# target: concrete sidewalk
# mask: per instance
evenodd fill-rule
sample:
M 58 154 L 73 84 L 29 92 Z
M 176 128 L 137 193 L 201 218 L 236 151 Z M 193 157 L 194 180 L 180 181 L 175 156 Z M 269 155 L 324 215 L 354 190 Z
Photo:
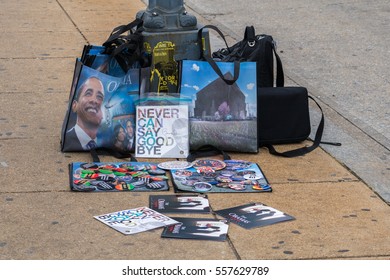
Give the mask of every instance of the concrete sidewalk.
M 114 27 L 133 20 L 136 12 L 145 8 L 143 2 L 136 0 L 120 0 L 108 2 L 101 0 L 74 1 L 70 0 L 1 1 L 0 62 L 1 83 L 0 88 L 0 176 L 1 180 L 0 197 L 0 259 L 184 259 L 354 259 L 390 259 L 390 207 L 358 177 L 322 149 L 318 149 L 303 157 L 288 159 L 271 156 L 265 149 L 254 155 L 230 153 L 233 158 L 254 161 L 260 165 L 273 187 L 273 193 L 249 194 L 210 194 L 209 198 L 213 211 L 252 202 L 261 202 L 294 216 L 296 220 L 256 229 L 246 230 L 233 224 L 230 225 L 228 242 L 221 242 L 162 239 L 160 229 L 131 236 L 125 236 L 95 220 L 92 216 L 147 205 L 150 193 L 76 193 L 69 191 L 68 164 L 75 161 L 92 161 L 89 154 L 69 153 L 65 154 L 60 151 L 60 131 L 67 106 L 75 59 L 80 55 L 84 44 L 101 44 Z M 103 156 L 102 161 L 118 161 L 113 158 Z M 301 145 L 291 145 L 282 148 L 287 150 Z M 210 214 L 196 217 L 214 217 Z
M 288 1 L 270 0 L 266 1 L 256 0 L 247 0 L 244 5 L 237 1 L 223 0 L 215 1 L 201 0 L 186 0 L 187 9 L 199 15 L 207 21 L 219 27 L 234 42 L 242 39 L 245 25 L 254 25 L 257 33 L 271 34 L 276 41 L 284 67 L 286 84 L 294 86 L 305 86 L 317 100 L 326 114 L 326 124 L 323 140 L 343 143 L 341 148 L 323 144 L 323 149 L 354 172 L 388 203 L 390 202 L 390 84 L 390 66 L 384 58 L 389 55 L 390 25 L 390 13 L 388 0 L 369 1 L 365 0 L 344 1 L 328 0 L 320 1 L 300 0 Z M 318 120 L 321 114 L 315 104 L 311 109 L 312 120 Z

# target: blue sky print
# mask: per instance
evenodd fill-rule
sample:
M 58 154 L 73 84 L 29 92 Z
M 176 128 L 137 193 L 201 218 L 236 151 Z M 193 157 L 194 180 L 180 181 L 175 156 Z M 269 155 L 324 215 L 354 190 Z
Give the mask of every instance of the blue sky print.
M 216 80 L 219 77 L 212 68 L 207 61 L 200 61 L 184 60 L 182 67 L 181 98 L 184 98 L 192 100 L 192 104 L 190 104 L 190 116 L 194 116 L 194 110 L 196 98 L 196 94 L 205 87 Z M 240 73 L 239 78 L 236 83 L 245 96 L 247 105 L 247 112 L 248 116 L 256 116 L 257 113 L 256 108 L 257 107 L 256 100 L 257 89 L 256 80 L 256 63 L 250 62 L 242 62 L 240 65 Z M 217 64 L 224 76 L 228 71 L 233 75 L 234 71 L 234 67 L 233 63 L 217 62 Z

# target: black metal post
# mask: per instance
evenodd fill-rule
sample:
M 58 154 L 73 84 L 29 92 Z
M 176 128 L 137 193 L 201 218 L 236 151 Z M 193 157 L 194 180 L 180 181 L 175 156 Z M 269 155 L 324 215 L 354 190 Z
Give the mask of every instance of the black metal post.
M 149 0 L 148 6 L 146 11 L 142 11 L 136 16 L 143 18 L 144 22 L 144 27 L 146 31 L 153 32 L 165 32 L 185 30 L 192 30 L 197 29 L 197 20 L 195 16 L 188 14 L 185 8 L 182 0 Z
M 189 59 L 196 60 L 200 58 L 200 48 L 203 47 L 208 51 L 210 47 L 208 32 L 203 30 L 203 44 L 199 44 L 198 39 L 198 32 L 200 27 L 195 16 L 188 14 L 184 6 L 183 0 L 149 0 L 147 10 L 137 12 L 137 18 L 143 19 L 143 26 L 146 30 L 143 32 L 144 40 L 144 51 L 152 56 L 152 67 L 151 86 L 150 90 L 159 93 L 177 93 L 178 81 L 177 62 L 184 59 Z

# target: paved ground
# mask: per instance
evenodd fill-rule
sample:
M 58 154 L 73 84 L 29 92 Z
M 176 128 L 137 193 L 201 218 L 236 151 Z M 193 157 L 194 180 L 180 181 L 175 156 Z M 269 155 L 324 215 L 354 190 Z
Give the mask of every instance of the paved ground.
M 132 236 L 125 236 L 94 220 L 94 215 L 147 205 L 149 193 L 74 193 L 69 190 L 67 165 L 74 161 L 90 161 L 89 154 L 61 153 L 59 144 L 61 127 L 67 106 L 75 58 L 80 55 L 83 46 L 88 43 L 101 44 L 114 27 L 132 20 L 136 12 L 144 8 L 143 2 L 126 0 L 111 1 L 95 0 L 76 1 L 68 0 L 21 0 L 17 1 L 0 1 L 1 44 L 0 63 L 0 176 L 1 180 L 0 199 L 0 259 L 200 259 L 380 259 L 390 259 L 390 207 L 372 188 L 363 177 L 351 171 L 349 164 L 320 148 L 305 156 L 292 159 L 276 158 L 263 149 L 256 155 L 232 154 L 233 158 L 251 160 L 259 163 L 273 186 L 273 192 L 261 194 L 209 194 L 213 211 L 250 202 L 261 202 L 281 210 L 295 217 L 295 221 L 249 230 L 231 224 L 228 242 L 210 242 L 160 239 L 161 229 Z M 307 69 L 313 76 L 309 79 L 305 64 L 295 64 L 289 52 L 299 48 L 288 44 L 290 36 L 277 32 L 279 24 L 264 31 L 280 39 L 289 82 L 307 86 L 316 97 L 323 90 L 316 78 L 316 68 Z M 227 26 L 228 18 L 222 14 L 227 7 L 220 5 L 218 14 L 207 1 L 186 1 L 193 8 L 208 12 L 199 20 L 213 20 L 214 16 Z M 328 138 L 339 142 L 342 133 L 348 135 L 350 126 L 337 125 L 331 117 L 342 112 L 325 103 L 327 118 L 331 120 L 329 125 L 341 131 Z M 247 22 L 234 19 L 235 12 L 230 15 L 236 33 Z M 302 63 L 315 58 L 307 51 Z M 293 14 L 303 10 L 293 6 L 288 10 Z M 351 123 L 355 120 L 342 115 L 345 122 Z M 301 23 L 299 17 L 290 19 L 296 24 Z M 366 81 L 356 74 L 356 82 Z M 344 145 L 343 151 L 347 153 L 350 146 Z M 334 12 L 343 7 L 333 5 Z M 333 81 L 336 88 L 341 86 L 338 81 Z M 382 162 L 376 162 L 378 169 L 382 168 Z M 321 67 L 330 69 L 324 61 Z M 272 4 L 263 4 L 271 10 Z M 262 17 L 251 15 L 252 20 Z M 106 156 L 105 161 L 115 160 Z M 296 44 L 301 43 L 295 35 Z M 334 70 L 327 70 L 330 76 Z M 296 146 L 288 146 L 283 149 L 289 149 Z M 341 109 L 344 103 L 338 102 Z
M 258 33 L 272 34 L 278 45 L 278 49 L 283 62 L 288 84 L 307 87 L 312 95 L 318 99 L 326 114 L 326 128 L 324 134 L 324 139 L 343 143 L 343 147 L 323 146 L 326 151 L 353 171 L 384 199 L 390 203 L 390 82 L 389 78 L 390 66 L 385 58 L 389 55 L 390 11 L 386 0 L 374 1 L 361 0 L 355 1 L 312 1 L 306 0 L 284 1 L 272 0 L 268 1 L 252 0 L 245 1 L 245 5 L 238 1 L 221 0 L 217 1 L 197 0 L 188 0 L 185 4 L 207 22 L 218 25 L 234 42 L 243 38 L 243 31 L 246 25 L 254 25 Z M 313 108 L 313 120 L 318 120 L 319 114 L 317 109 Z

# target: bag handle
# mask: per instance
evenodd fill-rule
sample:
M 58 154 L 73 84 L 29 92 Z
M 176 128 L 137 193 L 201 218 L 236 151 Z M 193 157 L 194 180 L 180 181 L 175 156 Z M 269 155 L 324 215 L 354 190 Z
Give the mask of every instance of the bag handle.
M 229 48 L 224 35 L 223 34 L 216 26 L 212 25 L 206 25 L 199 29 L 198 34 L 198 42 L 200 49 L 200 58 L 205 60 L 210 64 L 212 68 L 218 75 L 226 84 L 231 85 L 235 83 L 238 79 L 239 78 L 240 64 L 238 61 L 234 61 L 234 77 L 231 79 L 227 79 L 219 68 L 216 62 L 211 58 L 210 54 L 206 55 L 205 55 L 204 51 L 204 47 L 202 37 L 202 33 L 203 29 L 212 29 L 216 31 L 221 37 L 224 41 L 227 47 L 228 48 Z
M 282 63 L 280 57 L 277 52 L 276 49 L 276 44 L 274 40 L 272 42 L 272 48 L 276 61 L 276 87 L 284 87 L 284 73 Z M 255 45 L 256 39 L 255 30 L 254 26 L 247 26 L 245 30 L 244 37 L 244 41 L 246 40 L 247 41 L 249 46 L 252 47 Z M 264 34 L 263 34 L 259 36 L 268 36 Z
M 141 52 L 139 46 L 140 41 L 141 43 L 141 36 L 135 36 L 133 34 L 128 36 L 134 36 L 130 41 L 125 40 L 127 41 L 126 42 L 119 45 L 111 52 L 111 56 L 115 58 L 122 69 L 126 72 L 131 68 L 131 65 L 141 58 Z
M 137 18 L 133 21 L 129 23 L 126 25 L 122 25 L 115 28 L 114 28 L 109 37 L 102 45 L 108 47 L 124 33 L 128 31 L 130 31 L 132 35 L 133 34 L 132 29 L 136 27 L 137 27 L 137 30 L 142 31 L 138 29 L 140 29 L 143 23 L 143 20 Z
M 141 54 L 140 45 L 142 41 L 142 32 L 144 29 L 142 26 L 143 20 L 139 19 L 135 19 L 135 20 L 126 25 L 122 25 L 114 28 L 109 37 L 102 45 L 106 48 L 105 53 L 110 55 L 115 58 L 122 69 L 125 73 L 131 68 L 132 64 L 141 59 L 142 55 Z M 125 32 L 129 32 L 129 34 L 124 34 Z M 144 65 L 148 62 L 143 62 Z M 135 31 L 132 29 L 136 28 Z
M 199 29 L 198 34 L 198 41 L 200 48 L 200 57 L 203 58 L 204 56 L 204 47 L 202 39 L 202 33 L 204 29 L 212 29 L 218 33 L 223 40 L 226 46 L 227 50 L 229 50 L 229 47 L 226 40 L 224 35 L 220 29 L 216 26 L 212 25 L 206 25 Z
M 223 160 L 230 160 L 231 158 L 227 153 L 220 149 L 212 145 L 205 145 L 200 147 L 188 155 L 187 160 L 188 162 L 192 162 L 201 157 L 208 157 L 217 155 L 221 155 L 223 156 Z
M 315 102 L 316 106 L 317 105 L 321 112 L 321 119 L 316 132 L 314 140 L 312 145 L 307 147 L 307 146 L 300 148 L 284 152 L 280 152 L 276 151 L 274 147 L 272 145 L 268 144 L 269 145 L 264 145 L 264 147 L 268 148 L 269 152 L 274 155 L 290 158 L 304 155 L 312 151 L 318 147 L 321 143 L 326 144 L 328 144 L 336 146 L 341 146 L 341 143 L 320 142 L 323 134 L 325 119 L 324 121 L 324 116 L 322 108 L 314 98 L 310 96 L 307 97 L 311 99 L 311 100 Z
M 255 46 L 256 41 L 255 28 L 252 26 L 246 26 L 245 32 L 244 35 L 244 41 L 247 41 L 248 45 L 251 47 Z
M 272 48 L 276 61 L 276 87 L 284 87 L 284 73 L 282 63 L 280 57 L 277 52 L 276 49 L 276 44 L 273 40 L 272 44 Z M 244 39 L 250 47 L 254 47 L 256 42 L 256 35 L 254 26 L 246 26 L 245 32 L 244 35 Z M 263 34 L 259 36 L 265 36 L 267 35 Z

